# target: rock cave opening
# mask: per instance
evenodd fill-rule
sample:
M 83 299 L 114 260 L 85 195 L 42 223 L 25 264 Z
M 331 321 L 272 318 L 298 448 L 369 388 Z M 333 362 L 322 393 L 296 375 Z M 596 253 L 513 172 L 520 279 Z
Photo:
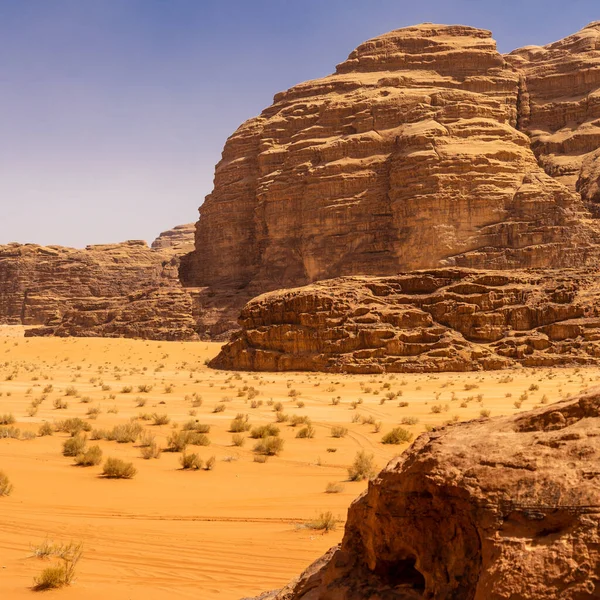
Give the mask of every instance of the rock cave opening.
M 425 578 L 416 567 L 416 557 L 413 555 L 407 555 L 406 557 L 395 560 L 379 560 L 376 565 L 375 572 L 382 581 L 391 587 L 404 586 L 420 592 L 425 591 Z

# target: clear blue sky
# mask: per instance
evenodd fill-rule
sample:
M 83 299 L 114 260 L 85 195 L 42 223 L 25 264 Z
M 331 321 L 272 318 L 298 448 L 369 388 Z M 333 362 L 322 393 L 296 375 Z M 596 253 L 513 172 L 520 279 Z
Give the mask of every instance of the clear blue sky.
M 130 239 L 152 239 L 160 230 L 197 219 L 197 209 L 212 186 L 213 171 L 226 139 L 240 123 L 270 104 L 275 93 L 301 81 L 329 74 L 360 42 L 387 31 L 421 22 L 460 23 L 491 29 L 502 53 L 527 44 L 548 44 L 600 18 L 599 0 L 79 0 L 0 0 L 0 243 L 14 241 L 81 246 Z

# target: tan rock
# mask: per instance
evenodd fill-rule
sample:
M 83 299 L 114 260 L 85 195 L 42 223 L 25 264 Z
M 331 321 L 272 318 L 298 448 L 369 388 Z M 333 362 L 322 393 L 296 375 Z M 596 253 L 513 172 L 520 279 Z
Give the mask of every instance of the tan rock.
M 394 277 L 349 277 L 323 281 L 304 287 L 267 293 L 252 300 L 243 309 L 239 320 L 242 330 L 234 334 L 210 365 L 218 368 L 273 371 L 302 370 L 359 373 L 456 371 L 497 369 L 511 366 L 600 365 L 600 272 L 583 270 L 537 271 L 482 271 L 448 268 L 400 274 Z
M 370 599 L 429 600 L 580 600 L 598 597 L 600 578 L 600 496 L 598 458 L 600 451 L 600 392 L 596 390 L 579 397 L 526 413 L 486 420 L 482 419 L 450 426 L 421 435 L 400 457 L 393 459 L 349 509 L 343 541 L 283 590 L 262 595 L 263 600 L 365 600 Z

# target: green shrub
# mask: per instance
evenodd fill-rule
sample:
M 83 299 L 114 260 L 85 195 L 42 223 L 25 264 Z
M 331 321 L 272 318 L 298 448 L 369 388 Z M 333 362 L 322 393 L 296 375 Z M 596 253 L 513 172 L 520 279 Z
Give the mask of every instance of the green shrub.
M 360 481 L 365 479 L 369 479 L 375 475 L 374 456 L 367 454 L 363 449 L 356 454 L 353 464 L 348 469 L 349 479 L 352 481 Z
M 133 464 L 124 461 L 120 459 L 111 457 L 106 460 L 103 466 L 103 470 L 102 474 L 107 478 L 124 478 L 129 479 L 134 477 L 137 472 Z
M 79 454 L 75 458 L 75 464 L 82 466 L 95 466 L 100 464 L 102 460 L 102 450 L 98 445 L 94 445 L 85 451 Z
M 411 442 L 413 438 L 413 434 L 409 431 L 401 427 L 396 427 L 389 432 L 384 435 L 382 439 L 382 444 L 393 444 L 398 445 L 398 444 Z

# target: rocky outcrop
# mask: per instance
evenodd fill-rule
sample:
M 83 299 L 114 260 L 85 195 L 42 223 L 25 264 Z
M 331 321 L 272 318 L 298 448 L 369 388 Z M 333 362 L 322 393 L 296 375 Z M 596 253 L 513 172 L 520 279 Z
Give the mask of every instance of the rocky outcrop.
M 600 365 L 600 274 L 597 270 L 523 271 L 476 271 L 467 269 L 447 268 L 402 274 L 392 277 L 349 277 L 319 282 L 305 287 L 267 293 L 252 300 L 243 309 L 239 320 L 242 330 L 235 333 L 210 365 L 218 368 L 274 371 L 301 370 L 358 373 L 460 371 L 503 368 L 511 366 Z
M 456 424 L 421 435 L 409 449 L 389 464 L 350 507 L 343 541 L 286 588 L 260 596 L 264 600 L 415 600 L 419 599 L 442 600 L 579 600 L 597 598 L 600 590 L 600 494 L 598 460 L 600 449 L 600 393 L 596 390 L 577 398 L 513 416 Z
M 42 327 L 26 330 L 25 337 L 51 335 L 62 337 L 72 336 L 83 337 L 121 337 L 173 341 L 184 341 L 197 340 L 196 322 L 193 316 L 193 297 L 183 289 L 175 287 L 154 289 L 137 291 L 124 297 L 87 298 L 75 301 L 63 315 L 58 325 L 51 327 Z
M 599 148 L 600 139 L 585 119 L 592 114 L 600 58 L 594 49 L 600 28 L 596 23 L 564 41 L 541 49 L 525 49 L 504 57 L 499 54 L 489 31 L 468 27 L 425 24 L 391 32 L 361 44 L 329 77 L 303 83 L 275 96 L 272 106 L 242 125 L 228 140 L 216 169 L 214 189 L 202 206 L 196 232 L 196 250 L 182 261 L 182 277 L 187 284 L 222 289 L 243 289 L 252 294 L 344 275 L 392 275 L 400 271 L 449 265 L 491 269 L 580 266 L 598 263 L 599 225 L 591 219 L 573 182 L 549 165 L 558 152 L 547 138 L 549 126 L 558 127 L 576 113 L 578 138 L 586 128 L 585 152 Z M 570 105 L 565 97 L 573 91 L 580 99 Z M 571 145 L 563 144 L 561 157 L 569 154 Z M 594 169 L 587 169 L 595 182 Z
M 194 251 L 195 223 L 180 225 L 163 232 L 151 243 L 151 249 L 158 250 L 165 252 L 171 252 L 176 255 L 180 256 L 188 253 Z
M 506 56 L 507 62 L 517 69 L 521 77 L 520 113 L 519 128 L 530 136 L 532 148 L 546 172 L 573 191 L 579 191 L 587 205 L 597 214 L 600 198 L 595 191 L 598 179 L 600 136 L 600 21 L 589 25 L 577 33 L 557 42 L 544 46 L 530 46 L 517 50 Z

